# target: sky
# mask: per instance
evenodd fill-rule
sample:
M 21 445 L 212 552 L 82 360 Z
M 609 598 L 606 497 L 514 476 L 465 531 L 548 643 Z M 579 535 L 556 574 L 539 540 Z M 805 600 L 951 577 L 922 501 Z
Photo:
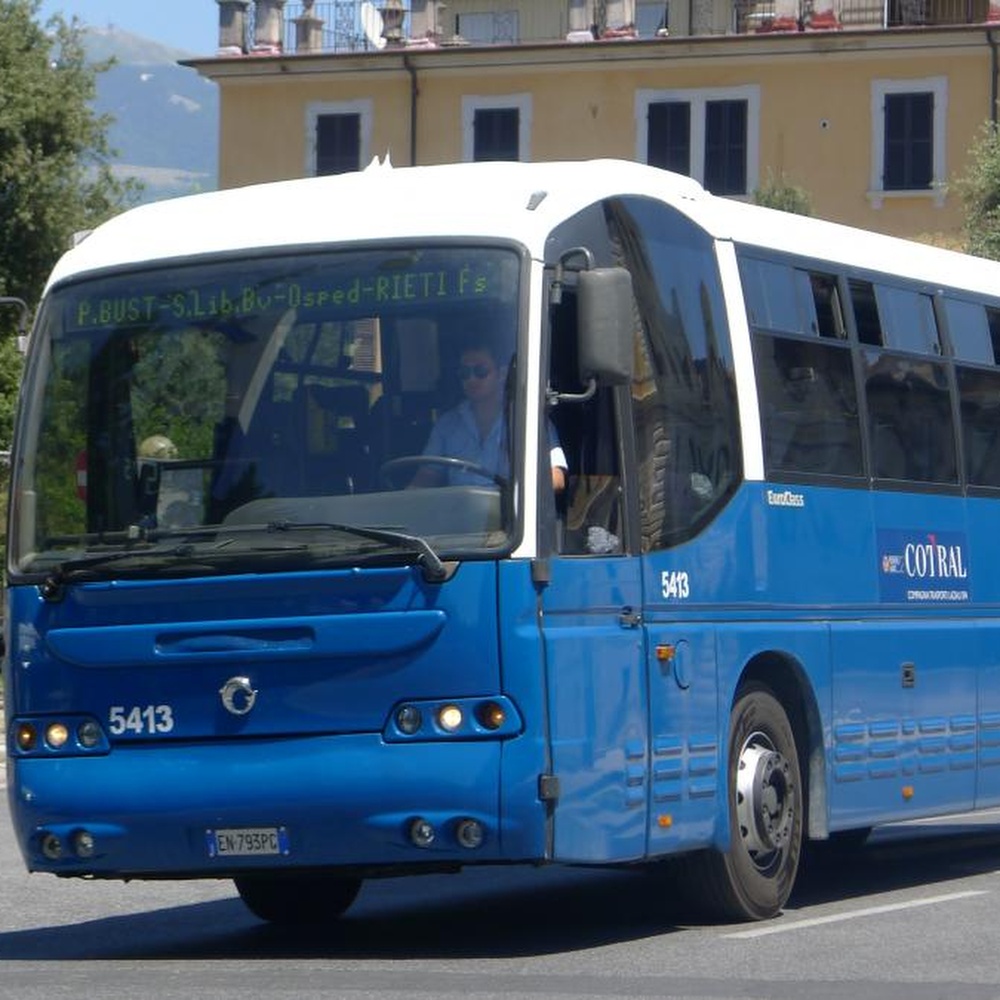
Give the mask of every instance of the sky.
M 126 31 L 195 55 L 214 55 L 218 46 L 218 29 L 219 7 L 215 0 L 42 0 L 39 19 L 42 23 L 51 15 L 60 14 L 69 22 L 74 16 L 89 27 L 106 28 L 111 25 Z

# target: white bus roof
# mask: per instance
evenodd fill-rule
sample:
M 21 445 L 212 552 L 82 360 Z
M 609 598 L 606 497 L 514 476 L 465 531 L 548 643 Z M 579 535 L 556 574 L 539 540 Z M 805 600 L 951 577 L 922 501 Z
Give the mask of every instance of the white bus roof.
M 546 236 L 563 220 L 596 201 L 616 195 L 647 195 L 674 205 L 714 237 L 852 265 L 869 270 L 903 274 L 925 282 L 1000 294 L 1000 264 L 908 241 L 713 196 L 692 179 L 631 161 L 598 160 L 533 163 L 495 162 L 400 168 L 375 163 L 365 170 L 349 174 L 275 182 L 161 201 L 128 210 L 96 229 L 58 261 L 48 284 L 99 269 L 256 249 L 415 237 L 504 238 L 520 241 L 534 257 L 542 258 Z

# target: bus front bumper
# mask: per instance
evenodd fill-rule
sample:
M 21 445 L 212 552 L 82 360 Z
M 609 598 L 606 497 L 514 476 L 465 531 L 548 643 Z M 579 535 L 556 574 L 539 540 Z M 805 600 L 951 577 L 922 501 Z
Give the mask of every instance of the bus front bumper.
M 500 769 L 503 747 L 501 741 L 386 745 L 376 733 L 190 744 L 120 744 L 104 756 L 8 759 L 8 794 L 18 842 L 29 870 L 103 877 L 225 877 L 237 872 L 287 868 L 417 869 L 506 861 L 526 861 L 541 858 L 544 811 L 528 794 L 520 812 L 501 811 Z

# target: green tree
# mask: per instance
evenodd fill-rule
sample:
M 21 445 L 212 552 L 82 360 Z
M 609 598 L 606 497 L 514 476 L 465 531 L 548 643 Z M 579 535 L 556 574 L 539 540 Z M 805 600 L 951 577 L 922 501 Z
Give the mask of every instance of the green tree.
M 963 203 L 966 240 L 965 250 L 969 253 L 992 259 L 1000 259 L 1000 131 L 995 123 L 985 122 L 981 128 L 969 152 L 969 157 L 965 171 L 956 181 L 954 186 Z
M 96 93 L 96 79 L 111 63 L 88 64 L 82 40 L 82 29 L 76 20 L 68 24 L 60 15 L 50 19 L 44 27 L 37 20 L 41 0 L 0 0 L 0 294 L 19 296 L 32 304 L 37 301 L 51 267 L 70 243 L 73 234 L 104 221 L 135 198 L 135 187 L 112 176 L 107 131 L 111 119 L 95 114 L 90 104 Z
M 765 182 L 753 192 L 753 199 L 755 204 L 796 214 L 812 216 L 811 200 L 806 190 L 787 181 L 783 174 L 776 176 L 769 170 Z
M 111 63 L 88 64 L 79 23 L 56 16 L 42 26 L 38 19 L 41 0 L 0 0 L 0 295 L 19 296 L 33 308 L 56 261 L 69 246 L 75 232 L 92 228 L 135 201 L 140 189 L 134 183 L 117 181 L 110 169 L 111 151 L 106 135 L 111 120 L 92 111 L 97 78 Z M 22 361 L 13 336 L 19 316 L 16 309 L 0 309 L 0 450 L 9 450 Z M 6 523 L 7 467 L 0 464 L 0 524 Z

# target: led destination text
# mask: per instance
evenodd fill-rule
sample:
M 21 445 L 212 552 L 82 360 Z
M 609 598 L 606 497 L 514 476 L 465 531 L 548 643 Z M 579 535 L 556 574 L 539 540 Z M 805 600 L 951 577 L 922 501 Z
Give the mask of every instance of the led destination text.
M 340 283 L 322 287 L 295 281 L 276 283 L 264 287 L 252 284 L 211 286 L 182 290 L 158 295 L 96 296 L 79 299 L 71 315 L 71 327 L 77 329 L 134 323 L 150 323 L 167 319 L 178 321 L 219 318 L 238 318 L 255 315 L 274 309 L 314 310 L 478 297 L 489 292 L 489 278 L 468 268 L 455 270 L 434 270 L 358 276 Z

